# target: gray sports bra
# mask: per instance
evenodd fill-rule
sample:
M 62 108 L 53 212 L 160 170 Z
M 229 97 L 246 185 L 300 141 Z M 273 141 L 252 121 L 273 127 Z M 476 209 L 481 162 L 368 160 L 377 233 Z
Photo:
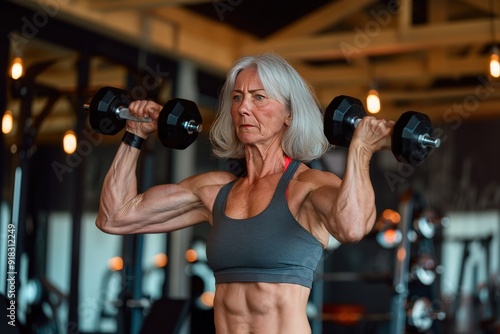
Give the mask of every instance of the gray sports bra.
M 286 199 L 286 190 L 288 185 L 299 165 L 299 161 L 294 160 L 285 171 L 280 180 L 270 203 L 266 209 L 256 216 L 245 219 L 234 219 L 225 215 L 225 208 L 228 195 L 236 180 L 222 187 L 215 200 L 213 210 L 213 225 L 210 231 L 207 242 L 207 256 L 209 265 L 213 271 L 217 283 L 240 282 L 266 282 L 299 284 L 311 288 L 314 276 L 314 272 L 323 254 L 323 248 L 320 242 L 308 231 L 295 220 L 288 207 Z

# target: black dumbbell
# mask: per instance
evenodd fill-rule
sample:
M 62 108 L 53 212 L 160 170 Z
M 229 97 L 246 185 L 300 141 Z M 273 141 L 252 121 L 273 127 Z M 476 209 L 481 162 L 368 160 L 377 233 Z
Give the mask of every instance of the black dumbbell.
M 168 101 L 161 110 L 157 122 L 157 128 L 158 138 L 165 147 L 176 149 L 185 149 L 195 141 L 202 130 L 202 118 L 197 106 L 193 101 L 177 98 Z M 137 118 L 131 115 L 128 106 L 131 102 L 131 98 L 125 90 L 107 86 L 98 90 L 89 103 L 84 105 L 84 109 L 89 111 L 89 122 L 93 130 L 101 134 L 112 135 L 116 134 L 122 130 L 126 124 L 126 120 L 130 120 L 140 122 L 151 122 L 151 118 Z
M 392 131 L 391 138 L 391 149 L 397 160 L 401 162 L 409 163 L 412 165 L 418 165 L 429 155 L 432 149 L 440 147 L 440 139 L 432 137 L 433 129 L 429 117 L 425 114 L 414 111 L 407 111 L 397 120 Z M 341 95 L 334 98 L 325 110 L 324 123 L 324 133 L 330 143 L 337 146 L 344 147 L 348 147 L 352 139 L 356 127 L 363 117 L 367 115 L 365 108 L 359 99 L 345 95 Z

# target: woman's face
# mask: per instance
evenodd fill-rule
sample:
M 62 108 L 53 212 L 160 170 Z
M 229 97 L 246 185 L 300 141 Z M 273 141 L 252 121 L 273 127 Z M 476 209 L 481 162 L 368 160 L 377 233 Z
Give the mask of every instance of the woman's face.
M 269 97 L 262 84 L 256 69 L 252 67 L 243 70 L 237 75 L 232 94 L 232 98 L 231 113 L 238 138 L 245 144 L 270 146 L 274 142 L 280 142 L 286 128 L 290 123 L 290 112 L 286 109 L 284 105 L 277 100 Z

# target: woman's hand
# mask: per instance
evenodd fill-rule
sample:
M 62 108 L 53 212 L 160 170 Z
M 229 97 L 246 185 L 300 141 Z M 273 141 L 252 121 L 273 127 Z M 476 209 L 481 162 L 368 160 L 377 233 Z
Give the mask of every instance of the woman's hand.
M 157 130 L 157 122 L 159 115 L 160 111 L 162 110 L 163 106 L 153 101 L 145 100 L 138 100 L 131 102 L 128 108 L 132 116 L 139 118 L 151 118 L 152 122 L 140 122 L 127 120 L 126 125 L 126 130 L 135 134 L 143 138 L 147 138 L 149 135 Z
M 361 146 L 364 151 L 371 156 L 373 153 L 382 149 L 391 149 L 391 136 L 395 123 L 394 121 L 387 121 L 384 119 L 378 119 L 372 116 L 364 116 L 356 128 L 351 144 L 356 143 Z

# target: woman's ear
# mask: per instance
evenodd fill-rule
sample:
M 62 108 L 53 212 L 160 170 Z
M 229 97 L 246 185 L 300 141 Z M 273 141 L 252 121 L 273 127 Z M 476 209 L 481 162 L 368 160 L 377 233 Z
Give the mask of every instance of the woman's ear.
M 285 125 L 288 126 L 291 124 L 291 120 L 292 118 L 291 113 L 289 113 L 285 120 Z

